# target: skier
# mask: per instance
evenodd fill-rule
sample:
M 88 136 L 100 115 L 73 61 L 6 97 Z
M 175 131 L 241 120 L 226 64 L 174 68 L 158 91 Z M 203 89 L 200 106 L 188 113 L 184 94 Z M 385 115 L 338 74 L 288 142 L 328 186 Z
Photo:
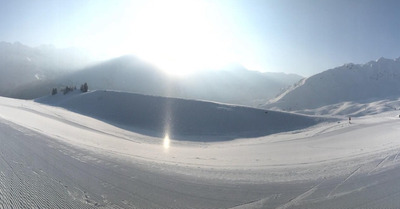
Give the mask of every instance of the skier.
M 351 117 L 349 115 L 349 124 L 351 124 Z

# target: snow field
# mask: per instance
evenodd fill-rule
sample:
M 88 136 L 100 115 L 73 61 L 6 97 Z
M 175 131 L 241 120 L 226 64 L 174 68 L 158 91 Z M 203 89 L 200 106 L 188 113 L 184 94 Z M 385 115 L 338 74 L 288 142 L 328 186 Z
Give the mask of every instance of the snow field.
M 278 133 L 266 136 L 249 139 L 241 138 L 234 140 L 214 142 L 196 142 L 176 140 L 172 137 L 168 148 L 164 146 L 163 138 L 148 136 L 128 131 L 89 117 L 67 111 L 65 109 L 43 105 L 31 101 L 11 100 L 3 98 L 12 102 L 2 108 L 6 112 L 1 114 L 2 117 L 12 122 L 77 146 L 115 153 L 119 155 L 169 165 L 176 165 L 193 168 L 231 169 L 240 170 L 254 169 L 259 170 L 275 168 L 283 169 L 316 165 L 350 159 L 396 148 L 400 146 L 400 141 L 396 140 L 399 120 L 394 117 L 382 118 L 378 121 L 373 118 L 353 118 L 353 124 L 349 125 L 346 120 L 335 122 L 327 122 L 308 129 L 283 133 Z M 257 177 L 266 180 L 264 176 Z M 297 176 L 291 176 L 294 180 Z M 257 181 L 256 177 L 251 179 Z
M 1 137 L 2 141 L 0 167 L 0 203 L 5 207 L 44 207 L 53 206 L 75 208 L 92 207 L 121 208 L 157 208 L 161 207 L 182 208 L 230 208 L 367 208 L 395 208 L 400 204 L 398 196 L 400 185 L 397 180 L 400 176 L 400 150 L 399 129 L 400 121 L 397 110 L 369 116 L 351 118 L 353 124 L 349 124 L 346 117 L 325 120 L 312 126 L 250 138 L 246 138 L 239 134 L 235 137 L 208 140 L 206 135 L 201 142 L 197 139 L 190 141 L 170 137 L 169 147 L 164 145 L 164 139 L 150 134 L 131 132 L 119 124 L 108 123 L 58 107 L 44 105 L 37 102 L 0 98 Z M 222 105 L 218 107 L 230 108 L 235 112 L 235 107 Z

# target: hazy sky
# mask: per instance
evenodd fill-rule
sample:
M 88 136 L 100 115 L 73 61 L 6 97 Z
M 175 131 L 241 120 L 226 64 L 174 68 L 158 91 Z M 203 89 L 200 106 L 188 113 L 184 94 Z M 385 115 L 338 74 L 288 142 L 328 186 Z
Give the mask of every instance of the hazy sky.
M 395 58 L 400 57 L 400 1 L 344 0 L 278 0 L 274 1 L 260 0 L 200 0 L 196 1 L 184 0 L 137 1 L 109 0 L 0 0 L 0 41 L 14 42 L 18 41 L 29 46 L 38 46 L 42 44 L 51 44 L 59 48 L 72 47 L 81 47 L 101 57 L 113 57 L 130 53 L 143 58 L 167 70 L 182 72 L 195 69 L 220 67 L 230 62 L 240 63 L 251 70 L 288 72 L 308 76 L 348 62 L 362 63 L 382 57 Z

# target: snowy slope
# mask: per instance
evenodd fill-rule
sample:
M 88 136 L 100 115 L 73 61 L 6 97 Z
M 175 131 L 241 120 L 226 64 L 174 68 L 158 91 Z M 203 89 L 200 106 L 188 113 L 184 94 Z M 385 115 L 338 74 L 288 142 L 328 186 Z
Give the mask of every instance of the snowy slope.
M 6 208 L 144 208 L 398 208 L 400 204 L 398 197 L 400 190 L 400 143 L 398 136 L 400 120 L 397 116 L 399 112 L 393 111 L 382 114 L 354 119 L 352 124 L 342 121 L 321 124 L 306 129 L 249 139 L 243 138 L 231 141 L 215 142 L 191 142 L 147 136 L 124 130 L 98 120 L 75 113 L 62 108 L 45 105 L 32 101 L 18 100 L 0 97 L 0 207 Z
M 151 96 L 129 93 L 110 91 L 91 91 L 93 92 L 83 93 L 77 92 L 65 95 L 60 94 L 53 96 L 47 96 L 34 100 L 38 102 L 62 107 L 72 111 L 108 122 L 123 128 L 137 132 L 154 136 L 163 136 L 167 133 L 172 137 L 179 139 L 187 139 L 188 136 L 192 136 L 194 140 L 204 140 L 204 137 L 208 137 L 207 140 L 221 140 L 242 137 L 257 137 L 280 132 L 297 130 L 309 127 L 327 119 L 274 111 L 270 111 L 240 106 L 236 106 L 210 102 L 161 97 Z
M 201 71 L 187 76 L 179 81 L 179 87 L 180 93 L 175 95 L 183 98 L 194 99 L 208 100 L 226 103 L 245 105 L 255 107 L 265 103 L 269 99 L 273 98 L 284 90 L 300 80 L 303 77 L 293 74 L 264 72 L 250 71 L 240 65 L 231 65 L 221 70 Z
M 397 99 L 400 95 L 400 59 L 391 60 L 391 59 L 380 58 L 376 61 L 372 61 L 365 64 L 348 64 L 332 69 L 320 73 L 303 80 L 282 94 L 262 107 L 293 111 L 320 108 L 329 105 L 334 105 L 341 106 L 343 102 L 352 102 L 364 104 L 380 100 L 389 99 Z
M 400 98 L 390 98 L 386 99 L 374 99 L 363 101 L 358 101 L 354 102 L 352 101 L 336 103 L 336 104 L 327 105 L 317 108 L 311 109 L 297 110 L 292 112 L 303 114 L 310 115 L 320 115 L 341 116 L 345 116 L 343 117 L 352 116 L 357 117 L 377 114 L 389 111 L 398 110 L 400 109 Z

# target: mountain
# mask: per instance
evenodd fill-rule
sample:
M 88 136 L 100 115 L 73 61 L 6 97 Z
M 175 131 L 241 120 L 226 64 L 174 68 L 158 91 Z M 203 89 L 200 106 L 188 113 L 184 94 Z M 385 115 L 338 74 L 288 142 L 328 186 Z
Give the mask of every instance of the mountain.
M 257 106 L 264 103 L 269 99 L 274 97 L 287 88 L 301 79 L 302 77 L 294 74 L 274 73 L 265 73 L 247 70 L 247 69 L 240 65 L 232 65 L 227 68 L 220 70 L 197 72 L 180 81 L 181 98 L 199 99 L 252 106 Z
M 90 90 L 97 89 L 102 89 L 124 91 L 153 95 L 168 96 L 172 96 L 167 91 L 174 84 L 173 79 L 164 72 L 151 65 L 133 56 L 128 56 L 128 55 L 106 61 L 75 71 L 65 74 L 53 79 L 45 80 L 38 80 L 16 88 L 14 92 L 8 96 L 10 97 L 26 99 L 32 99 L 49 94 L 51 89 L 54 88 L 62 89 L 66 86 L 79 86 L 87 81 Z
M 382 58 L 363 64 L 348 64 L 332 69 L 323 72 L 302 80 L 274 99 L 271 100 L 262 107 L 282 110 L 295 111 L 314 109 L 329 106 L 334 109 L 343 108 L 344 103 L 351 104 L 364 104 L 376 101 L 400 97 L 400 58 L 394 59 L 389 59 Z M 310 114 L 312 111 L 308 111 Z
M 241 106 L 227 105 L 218 103 L 163 97 L 112 91 L 98 91 L 83 93 L 76 91 L 65 95 L 61 94 L 39 98 L 35 100 L 37 102 L 60 107 L 110 123 L 116 126 L 142 134 L 162 137 L 166 134 L 176 139 L 182 139 L 187 140 L 192 137 L 196 140 L 228 140 L 243 137 L 257 137 L 287 131 L 291 131 L 306 128 L 327 119 L 317 117 L 313 117 L 283 112 L 271 111 Z
M 16 89 L 13 93 L 7 96 L 18 98 L 31 99 L 39 97 L 50 93 L 50 90 L 55 87 L 62 88 L 66 86 L 78 86 L 85 82 L 89 84 L 89 89 L 112 90 L 131 92 L 150 95 L 176 97 L 190 99 L 210 100 L 219 102 L 255 106 L 265 103 L 268 99 L 272 98 L 294 83 L 303 78 L 295 74 L 272 73 L 264 73 L 248 70 L 239 65 L 233 65 L 220 70 L 215 70 L 203 71 L 191 74 L 183 78 L 174 77 L 167 74 L 163 71 L 150 64 L 143 61 L 134 56 L 128 55 L 106 61 L 68 74 L 51 80 L 41 81 L 36 81 Z
M 0 96 L 6 96 L 15 92 L 15 89 L 33 82 L 50 80 L 69 72 L 75 69 L 79 69 L 91 62 L 89 58 L 82 52 L 77 49 L 69 48 L 71 49 L 57 49 L 51 46 L 29 47 L 18 42 L 14 43 L 0 42 Z

